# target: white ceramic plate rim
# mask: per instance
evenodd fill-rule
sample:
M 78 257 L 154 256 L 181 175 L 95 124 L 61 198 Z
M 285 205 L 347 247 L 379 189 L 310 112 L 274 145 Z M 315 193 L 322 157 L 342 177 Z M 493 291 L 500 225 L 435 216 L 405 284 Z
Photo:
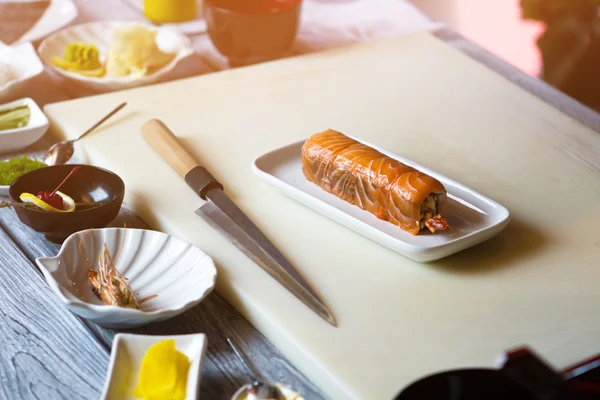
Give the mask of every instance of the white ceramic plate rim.
M 191 394 L 192 398 L 197 398 L 202 368 L 207 346 L 207 339 L 206 334 L 202 333 L 175 335 L 146 335 L 123 333 L 118 333 L 114 336 L 107 374 L 105 380 L 104 387 L 100 398 L 105 399 L 108 394 L 116 364 L 116 359 L 120 346 L 123 346 L 122 342 L 129 338 L 129 340 L 136 340 L 140 339 L 154 342 L 155 343 L 164 340 L 174 339 L 177 343 L 177 339 L 184 339 L 188 338 L 194 340 L 194 339 L 202 342 L 202 348 L 197 359 L 192 359 L 192 364 L 198 364 L 198 376 L 194 377 L 195 381 L 193 385 L 195 393 Z M 187 399 L 190 395 L 186 393 L 186 397 Z M 190 371 L 192 368 L 190 365 Z
M 18 68 L 21 75 L 17 78 L 7 82 L 2 86 L 0 88 L 0 96 L 5 93 L 7 93 L 12 87 L 31 79 L 39 75 L 44 71 L 44 67 L 31 43 L 24 43 L 10 46 L 15 55 L 18 59 Z M 23 73 L 22 67 L 26 64 L 26 69 Z
M 152 317 L 172 314 L 174 312 L 178 312 L 182 310 L 186 310 L 200 303 L 215 287 L 217 272 L 212 258 L 210 257 L 200 249 L 205 255 L 211 264 L 213 272 L 211 285 L 202 293 L 198 292 L 197 299 L 182 304 L 176 307 L 165 308 L 152 311 L 145 311 L 115 306 L 90 304 L 75 297 L 72 300 L 65 297 L 60 289 L 59 284 L 43 264 L 44 261 L 60 259 L 63 254 L 66 250 L 68 242 L 76 240 L 78 236 L 82 235 L 87 231 L 80 231 L 71 235 L 64 241 L 58 254 L 53 257 L 40 257 L 36 258 L 36 263 L 40 268 L 49 285 L 59 297 L 64 304 L 79 307 L 94 311 L 103 314 L 108 314 L 119 315 L 123 317 L 137 317 L 141 316 Z M 127 231 L 147 231 L 166 236 L 170 236 L 177 240 L 197 248 L 197 246 L 177 237 L 158 231 L 153 231 L 145 229 L 131 228 L 127 228 Z M 125 228 L 111 227 L 112 228 L 92 229 L 98 231 L 122 230 Z
M 53 65 L 49 60 L 44 60 L 52 69 L 61 75 L 77 80 L 87 82 L 93 82 L 103 84 L 125 83 L 150 81 L 155 78 L 163 75 L 172 70 L 180 61 L 194 53 L 190 38 L 171 28 L 154 26 L 140 21 L 111 21 L 109 22 L 93 22 L 67 27 L 53 34 L 44 40 L 38 48 L 38 54 L 43 55 L 48 43 L 58 35 L 78 27 L 86 27 L 95 26 L 106 31 L 115 27 L 142 26 L 154 31 L 160 31 L 167 30 L 178 37 L 181 42 L 181 47 L 171 62 L 150 74 L 138 78 L 129 76 L 123 77 L 90 77 L 66 71 Z
M 474 237 L 485 236 L 486 232 L 503 229 L 508 223 L 510 219 L 510 213 L 506 208 L 493 200 L 455 181 L 418 164 L 363 140 L 347 135 L 354 139 L 383 153 L 401 162 L 427 174 L 443 182 L 447 182 L 467 192 L 485 202 L 498 211 L 500 217 L 498 221 L 459 237 L 440 244 L 434 245 L 427 244 L 425 240 L 422 245 L 412 244 L 390 235 L 367 223 L 362 221 L 330 204 L 284 181 L 264 170 L 259 165 L 262 160 L 279 152 L 284 152 L 290 148 L 299 147 L 306 141 L 302 140 L 281 147 L 263 154 L 255 158 L 252 164 L 253 172 L 262 179 L 274 186 L 279 187 L 299 197 L 309 198 L 323 209 L 335 215 L 341 219 L 352 220 L 362 228 L 368 231 L 370 237 L 376 237 L 401 244 L 404 252 L 422 255 L 437 250 L 442 250 L 455 246 L 460 242 L 465 242 Z M 448 193 L 449 197 L 461 202 L 458 198 Z M 358 208 L 357 211 L 367 212 Z
M 31 29 L 21 36 L 14 44 L 18 44 L 35 41 L 67 25 L 75 19 L 78 15 L 78 11 L 73 1 L 71 0 L 51 0 L 49 7 L 39 20 L 33 25 Z

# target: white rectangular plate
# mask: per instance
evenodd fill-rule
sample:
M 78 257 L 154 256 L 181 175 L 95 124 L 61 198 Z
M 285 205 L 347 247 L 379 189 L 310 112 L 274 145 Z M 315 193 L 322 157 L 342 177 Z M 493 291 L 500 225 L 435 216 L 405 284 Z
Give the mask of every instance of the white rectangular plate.
M 419 235 L 415 236 L 388 222 L 379 219 L 375 216 L 325 191 L 304 177 L 300 155 L 304 141 L 297 142 L 264 154 L 254 160 L 253 170 L 260 178 L 276 187 L 292 198 L 354 231 L 374 241 L 418 262 L 428 262 L 448 256 L 485 241 L 502 231 L 509 221 L 510 217 L 508 210 L 496 202 L 450 179 L 411 161 L 361 140 L 361 142 L 401 162 L 425 173 L 439 180 L 445 187 L 448 193 L 448 198 L 442 214 L 450 223 L 453 230 L 434 234 L 422 231 Z

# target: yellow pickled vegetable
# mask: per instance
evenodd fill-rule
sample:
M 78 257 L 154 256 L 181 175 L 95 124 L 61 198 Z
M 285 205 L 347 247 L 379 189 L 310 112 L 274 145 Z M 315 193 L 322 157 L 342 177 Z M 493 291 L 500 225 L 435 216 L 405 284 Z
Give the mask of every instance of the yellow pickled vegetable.
M 94 77 L 101 77 L 105 75 L 106 71 L 104 67 L 101 67 L 101 68 L 93 70 L 80 70 L 69 68 L 68 71 L 71 72 L 77 73 L 83 76 Z
M 145 400 L 184 400 L 186 395 L 187 377 L 190 365 L 190 361 L 186 355 L 176 350 L 175 345 L 175 340 L 170 339 L 159 342 L 150 347 L 143 358 L 141 368 L 138 384 L 134 392 L 134 396 Z
M 64 51 L 63 58 L 55 57 L 52 58 L 52 63 L 58 67 L 68 71 L 88 76 L 94 76 L 99 77 L 104 75 L 105 71 L 100 59 L 100 55 L 96 46 L 92 44 L 87 44 L 79 42 L 75 42 L 68 44 Z
M 63 57 L 65 60 L 76 63 L 81 70 L 94 70 L 101 67 L 100 57 L 99 52 L 96 46 L 92 44 L 88 44 L 77 42 L 75 42 L 68 45 L 65 50 Z

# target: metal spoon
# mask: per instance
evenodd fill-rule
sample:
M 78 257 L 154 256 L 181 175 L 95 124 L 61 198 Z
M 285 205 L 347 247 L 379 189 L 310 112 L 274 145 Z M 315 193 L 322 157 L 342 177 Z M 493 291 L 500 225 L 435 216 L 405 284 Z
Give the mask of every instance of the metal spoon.
M 74 143 L 81 139 L 94 130 L 119 111 L 128 103 L 124 102 L 117 107 L 76 139 L 62 141 L 55 144 L 47 151 L 44 157 L 44 163 L 49 166 L 54 165 L 61 165 L 67 163 L 73 155 L 74 151 Z
M 228 337 L 227 341 L 234 352 L 249 373 L 249 374 L 253 381 L 249 387 L 242 392 L 246 395 L 246 400 L 285 400 L 285 397 L 278 387 L 263 381 L 257 378 L 257 373 L 252 369 L 238 350 Z

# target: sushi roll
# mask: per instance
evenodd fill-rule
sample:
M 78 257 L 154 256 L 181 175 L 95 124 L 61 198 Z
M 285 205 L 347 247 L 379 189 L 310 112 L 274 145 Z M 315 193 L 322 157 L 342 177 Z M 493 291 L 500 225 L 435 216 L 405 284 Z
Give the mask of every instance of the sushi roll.
M 330 129 L 310 137 L 303 145 L 301 155 L 304 176 L 324 190 L 375 215 L 380 219 L 387 221 L 414 235 L 418 235 L 424 228 L 433 233 L 450 229 L 449 223 L 441 215 L 447 196 L 446 190 L 442 183 L 430 176 L 381 153 L 339 132 Z

